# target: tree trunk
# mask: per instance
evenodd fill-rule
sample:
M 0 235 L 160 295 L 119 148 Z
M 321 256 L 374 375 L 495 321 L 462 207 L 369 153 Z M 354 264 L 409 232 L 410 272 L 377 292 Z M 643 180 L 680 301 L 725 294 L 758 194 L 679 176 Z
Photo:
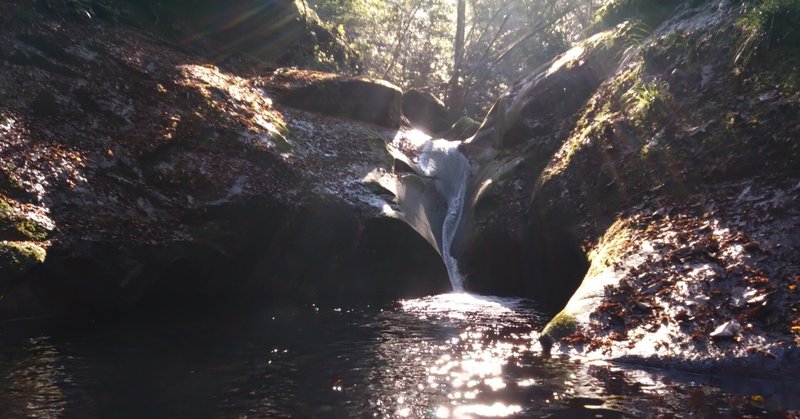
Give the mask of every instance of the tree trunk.
M 463 101 L 463 93 L 460 79 L 463 67 L 465 36 L 465 28 L 466 0 L 458 0 L 457 7 L 457 12 L 456 31 L 454 43 L 454 62 L 453 71 L 450 80 L 447 98 L 448 113 L 451 120 L 457 119 L 458 115 L 464 107 L 462 103 Z

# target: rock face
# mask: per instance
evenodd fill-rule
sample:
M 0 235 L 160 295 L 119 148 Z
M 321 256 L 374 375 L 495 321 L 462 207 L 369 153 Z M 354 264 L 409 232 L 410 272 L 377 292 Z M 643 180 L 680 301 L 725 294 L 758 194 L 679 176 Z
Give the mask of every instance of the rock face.
M 581 239 L 572 233 L 567 220 L 553 219 L 543 223 L 532 223 L 528 207 L 538 175 L 575 125 L 577 113 L 605 78 L 613 73 L 626 45 L 632 26 L 625 24 L 590 38 L 536 72 L 524 78 L 505 96 L 496 103 L 475 136 L 467 140 L 462 149 L 476 162 L 468 201 L 473 208 L 463 241 L 455 247 L 461 255 L 462 267 L 468 273 L 467 284 L 471 290 L 509 295 L 544 296 L 546 309 L 555 310 L 571 293 L 580 281 L 588 265 L 584 252 L 580 248 Z M 495 280 L 499 275 L 504 281 Z
M 488 289 L 498 276 L 509 278 L 507 292 L 561 298 L 545 285 L 553 280 L 576 291 L 542 334 L 543 346 L 557 352 L 691 370 L 763 375 L 793 374 L 800 370 L 798 299 L 800 249 L 793 233 L 800 229 L 797 205 L 800 195 L 800 128 L 796 116 L 800 110 L 800 88 L 791 65 L 780 64 L 798 52 L 796 44 L 760 49 L 758 59 L 743 65 L 735 60 L 743 26 L 735 24 L 746 11 L 736 5 L 701 4 L 682 8 L 639 43 L 624 42 L 624 25 L 581 44 L 522 82 L 498 102 L 474 139 L 463 147 L 477 165 L 472 183 L 474 205 L 468 239 L 461 246 L 462 269 L 466 274 L 468 288 Z M 552 261 L 572 261 L 573 271 L 560 267 L 547 271 Z M 571 84 L 580 88 L 553 99 L 555 92 Z
M 402 111 L 404 116 L 406 116 L 413 126 L 431 135 L 445 131 L 451 126 L 448 123 L 447 111 L 445 105 L 430 93 L 423 92 L 411 89 L 403 94 Z
M 106 312 L 145 305 L 173 311 L 194 307 L 261 305 L 267 303 L 335 303 L 384 300 L 447 290 L 447 275 L 436 251 L 397 217 L 392 190 L 395 162 L 388 150 L 391 142 L 402 138 L 405 132 L 297 110 L 277 103 L 272 93 L 282 88 L 267 77 L 243 77 L 207 63 L 206 57 L 183 52 L 149 32 L 119 23 L 84 22 L 19 1 L 0 4 L 0 234 L 0 318 L 94 310 Z M 399 98 L 399 92 L 387 87 L 388 95 Z
M 288 106 L 328 115 L 352 119 L 392 128 L 399 128 L 403 93 L 400 88 L 386 81 L 343 76 L 335 74 L 286 69 L 279 71 L 266 82 L 277 87 L 276 97 L 277 101 Z M 302 79 L 298 78 L 299 73 L 303 75 Z M 287 84 L 287 78 L 293 80 Z

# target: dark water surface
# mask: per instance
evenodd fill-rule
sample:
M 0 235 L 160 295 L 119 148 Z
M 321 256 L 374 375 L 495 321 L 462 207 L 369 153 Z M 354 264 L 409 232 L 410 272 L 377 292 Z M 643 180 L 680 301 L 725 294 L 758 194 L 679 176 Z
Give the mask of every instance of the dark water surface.
M 330 309 L 305 308 L 276 310 L 232 318 L 155 321 L 130 321 L 78 333 L 61 333 L 21 338 L 0 335 L 0 417 L 311 417 L 615 417 L 690 416 L 699 417 L 784 417 L 800 405 L 800 386 L 795 382 L 748 381 L 700 376 L 684 376 L 562 359 L 541 359 L 535 341 L 544 320 L 530 301 L 474 297 L 461 294 L 404 301 L 384 308 Z

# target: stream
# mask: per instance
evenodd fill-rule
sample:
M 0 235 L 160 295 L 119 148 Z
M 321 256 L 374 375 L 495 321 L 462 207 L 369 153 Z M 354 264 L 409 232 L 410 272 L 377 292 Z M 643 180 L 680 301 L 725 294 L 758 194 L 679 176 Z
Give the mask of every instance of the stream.
M 326 418 L 351 417 L 639 417 L 684 415 L 725 417 L 760 416 L 798 408 L 798 384 L 664 373 L 570 359 L 541 357 L 535 339 L 545 320 L 532 301 L 475 296 L 461 293 L 399 301 L 383 307 L 300 308 L 270 309 L 254 313 L 225 316 L 116 321 L 70 331 L 64 327 L 21 337 L 5 330 L 0 336 L 0 417 L 272 417 L 303 417 Z

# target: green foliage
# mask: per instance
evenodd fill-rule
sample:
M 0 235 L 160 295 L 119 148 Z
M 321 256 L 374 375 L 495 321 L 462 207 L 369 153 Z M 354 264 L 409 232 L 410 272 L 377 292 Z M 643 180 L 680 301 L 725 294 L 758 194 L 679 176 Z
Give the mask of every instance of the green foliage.
M 337 72 L 343 72 L 343 69 L 339 62 L 336 58 L 333 53 L 326 52 L 325 50 L 318 45 L 315 45 L 312 52 L 313 68 L 324 71 Z
M 638 120 L 642 121 L 653 115 L 664 115 L 670 102 L 672 101 L 672 96 L 669 90 L 669 85 L 665 80 L 655 79 L 646 82 L 639 76 L 632 87 L 622 95 L 621 100 L 633 117 Z
M 449 2 L 438 0 L 400 0 L 396 2 L 387 2 L 380 0 L 310 0 L 310 4 L 327 24 L 328 29 L 335 33 L 343 34 L 349 45 L 363 61 L 361 72 L 368 76 L 387 79 L 398 85 L 409 88 L 431 86 L 445 83 L 449 76 L 452 51 L 451 15 L 455 7 Z M 324 62 L 326 57 L 320 57 L 320 61 Z
M 450 99 L 446 94 L 454 72 L 455 52 L 456 0 L 400 0 L 389 2 L 381 0 L 308 0 L 321 18 L 330 22 L 329 28 L 342 35 L 363 60 L 362 72 L 368 76 L 386 79 L 406 89 L 412 88 L 431 93 L 450 105 L 455 103 L 466 105 L 466 115 L 481 117 L 495 100 L 518 79 L 567 49 L 571 43 L 580 40 L 591 22 L 590 3 L 582 0 L 472 0 L 467 3 L 465 30 L 465 45 L 462 70 L 457 82 L 463 89 L 465 100 L 457 93 Z
M 741 63 L 745 65 L 761 51 L 766 51 L 774 48 L 783 47 L 796 48 L 800 47 L 800 0 L 760 0 L 751 2 L 749 10 L 740 17 L 736 23 L 740 36 L 734 60 L 735 63 Z
M 635 20 L 630 22 L 631 26 L 631 30 L 629 31 L 626 39 L 627 45 L 633 47 L 641 47 L 644 43 L 647 38 L 652 31 L 652 29 L 645 23 L 639 20 Z

